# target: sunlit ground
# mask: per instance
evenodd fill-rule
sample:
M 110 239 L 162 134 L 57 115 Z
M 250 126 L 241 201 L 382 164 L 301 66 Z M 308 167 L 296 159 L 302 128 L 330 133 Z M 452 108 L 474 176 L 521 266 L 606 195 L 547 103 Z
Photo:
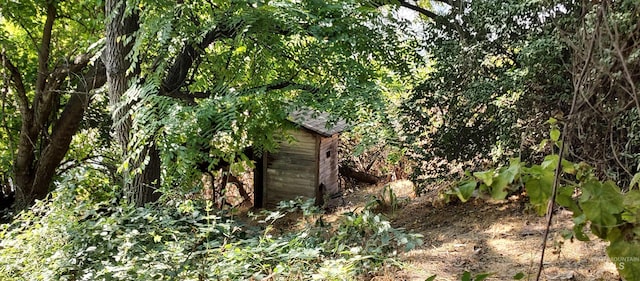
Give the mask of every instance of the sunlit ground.
M 437 275 L 436 280 L 459 280 L 465 270 L 474 274 L 483 273 L 494 273 L 486 280 L 513 280 L 513 276 L 521 272 L 526 275 L 523 280 L 534 280 L 538 267 L 546 218 L 537 216 L 520 201 L 489 203 L 478 201 L 452 204 L 435 207 L 431 204 L 432 198 L 420 197 L 411 199 L 394 214 L 390 214 L 394 225 L 424 235 L 424 244 L 417 249 L 400 255 L 400 259 L 405 262 L 407 267 L 398 272 L 385 272 L 373 280 L 424 280 L 431 275 Z M 607 258 L 605 252 L 606 244 L 595 237 L 588 242 L 565 240 L 562 236 L 563 231 L 572 228 L 571 213 L 564 211 L 559 211 L 554 219 L 545 254 L 544 269 L 541 280 L 617 280 L 618 276 L 615 267 Z M 383 186 L 363 188 L 363 189 L 347 197 L 347 202 L 355 205 L 357 201 L 381 195 Z M 405 182 L 391 184 L 394 189 L 398 189 L 398 198 L 409 198 L 411 194 L 404 194 L 410 185 Z

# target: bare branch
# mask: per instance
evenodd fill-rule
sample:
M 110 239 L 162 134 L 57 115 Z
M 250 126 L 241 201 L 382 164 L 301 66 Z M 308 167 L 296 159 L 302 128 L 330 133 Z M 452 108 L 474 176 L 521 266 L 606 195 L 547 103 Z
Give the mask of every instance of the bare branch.
M 433 12 L 423 8 L 417 5 L 407 2 L 409 1 L 402 0 L 397 1 L 399 2 L 400 6 L 410 9 L 419 13 L 434 20 L 435 21 L 437 21 L 442 18 L 442 17 L 438 15 Z
M 635 82 L 628 67 L 620 46 L 620 37 L 617 26 L 614 23 L 613 28 L 613 33 L 608 23 L 605 25 L 606 29 L 609 36 L 610 36 L 613 47 L 614 47 L 615 53 L 620 61 L 621 66 L 623 70 L 624 76 L 631 89 L 627 91 L 635 103 L 636 107 L 640 112 L 640 102 L 638 99 L 637 91 L 635 86 Z M 604 4 L 606 6 L 603 10 L 603 16 L 605 17 L 607 16 L 606 11 L 608 9 L 608 5 Z M 606 1 L 603 3 L 607 3 Z

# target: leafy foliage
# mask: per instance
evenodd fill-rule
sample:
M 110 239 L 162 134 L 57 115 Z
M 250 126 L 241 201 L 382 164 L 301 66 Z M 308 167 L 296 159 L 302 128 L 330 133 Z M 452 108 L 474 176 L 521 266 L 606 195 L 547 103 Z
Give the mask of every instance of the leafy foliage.
M 516 156 L 527 162 L 539 162 L 544 154 L 537 154 L 536 146 L 547 132 L 544 122 L 550 117 L 572 118 L 572 125 L 565 136 L 569 151 L 575 161 L 584 161 L 595 167 L 598 176 L 609 178 L 621 186 L 626 186 L 637 171 L 637 137 L 634 130 L 639 109 L 637 82 L 630 78 L 638 75 L 638 1 L 603 2 L 538 1 L 460 2 L 456 5 L 445 4 L 440 16 L 451 20 L 449 26 L 437 20 L 427 22 L 425 49 L 432 63 L 429 75 L 413 92 L 403 108 L 406 118 L 403 128 L 408 140 L 407 147 L 419 167 L 414 177 L 423 183 L 427 178 L 444 177 L 451 168 L 442 164 L 461 164 L 472 169 L 481 169 L 484 164 Z M 551 140 L 558 141 L 559 130 L 551 130 Z M 575 111 L 568 117 L 568 111 L 573 102 Z M 570 98 L 573 90 L 576 98 Z
M 2 135 L 0 139 L 3 152 L 0 156 L 0 168 L 8 179 L 5 184 L 14 186 L 18 208 L 22 208 L 31 203 L 33 199 L 43 199 L 47 194 L 56 168 L 62 161 L 71 141 L 71 136 L 78 130 L 80 121 L 94 91 L 104 83 L 94 59 L 98 50 L 96 44 L 102 36 L 103 24 L 102 8 L 93 1 L 80 1 L 73 3 L 62 1 L 1 1 L 0 6 L 0 89 L 2 100 Z
M 640 109 L 638 86 L 637 80 L 632 79 L 640 74 L 638 43 L 640 32 L 637 27 L 637 23 L 640 19 L 640 4 L 636 1 L 617 1 L 598 3 L 583 3 L 572 15 L 559 22 L 561 38 L 570 47 L 572 63 L 568 66 L 572 73 L 572 81 L 575 94 L 575 110 L 571 117 L 573 124 L 565 137 L 570 144 L 570 153 L 593 166 L 600 177 L 614 180 L 620 187 L 626 187 L 640 168 L 637 164 L 640 157 L 638 153 L 640 145 L 637 132 L 638 116 Z
M 107 201 L 111 192 L 119 192 L 105 183 L 96 186 L 87 173 L 86 177 L 70 178 L 53 193 L 51 200 L 38 202 L 31 210 L 23 212 L 11 224 L 3 225 L 0 234 L 0 275 L 3 280 L 137 280 L 164 279 L 197 280 L 207 279 L 231 280 L 272 277 L 280 279 L 301 279 L 346 280 L 360 274 L 375 271 L 382 264 L 391 262 L 396 253 L 413 248 L 420 243 L 419 237 L 393 228 L 380 216 L 365 210 L 360 213 L 345 213 L 334 226 L 323 222 L 312 202 L 295 201 L 285 202 L 275 211 L 265 211 L 256 216 L 255 221 L 240 222 L 228 214 L 214 211 L 208 205 L 189 200 L 158 208 L 136 208 Z M 277 233 L 273 228 L 282 218 L 294 212 L 303 214 L 301 227 Z M 86 198 L 87 192 L 99 192 Z
M 279 141 L 289 138 L 285 132 L 291 125 L 286 121 L 289 113 L 304 106 L 330 112 L 350 121 L 390 124 L 387 102 L 406 87 L 398 81 L 409 74 L 412 61 L 419 61 L 415 54 L 413 41 L 396 33 L 407 24 L 358 1 L 271 1 L 267 2 L 207 1 L 188 3 L 134 1 L 131 13 L 139 6 L 140 28 L 133 38 L 135 42 L 131 56 L 134 66 L 141 68 L 141 77 L 128 92 L 125 103 L 136 102 L 130 113 L 133 118 L 131 157 L 141 157 L 138 148 L 154 141 L 161 150 L 165 165 L 163 180 L 166 192 L 183 182 L 193 183 L 199 175 L 193 164 L 204 164 L 205 169 L 219 168 L 220 163 L 250 162 L 245 148 L 251 147 L 255 153 L 275 150 Z
M 583 231 L 585 226 L 590 226 L 591 232 L 600 238 L 610 242 L 607 253 L 611 259 L 616 265 L 621 275 L 630 280 L 635 278 L 640 269 L 640 224 L 638 224 L 640 215 L 640 192 L 634 189 L 622 194 L 620 187 L 612 181 L 600 181 L 596 176 L 593 168 L 584 163 L 573 163 L 563 159 L 561 176 L 565 184 L 559 186 L 555 203 L 573 212 L 574 222 L 572 238 L 585 241 L 590 239 Z M 462 180 L 458 186 L 447 192 L 451 196 L 458 196 L 461 201 L 467 201 L 472 193 L 490 195 L 493 199 L 502 200 L 511 193 L 517 191 L 523 185 L 530 203 L 539 215 L 544 215 L 548 210 L 548 205 L 552 195 L 552 189 L 554 178 L 554 172 L 560 158 L 556 155 L 548 155 L 540 165 L 525 166 L 517 160 L 513 160 L 509 166 L 487 171 L 473 173 L 473 177 Z M 511 179 L 504 181 L 507 192 L 501 193 L 492 192 L 491 188 L 495 186 L 498 178 Z M 477 181 L 484 182 L 477 190 L 472 184 Z M 498 186 L 504 186 L 501 182 Z
M 413 177 L 421 184 L 428 178 L 445 177 L 451 169 L 442 163 L 462 163 L 468 167 L 475 165 L 482 167 L 483 160 L 498 161 L 506 157 L 519 155 L 523 160 L 533 159 L 528 146 L 538 142 L 546 128 L 539 125 L 557 110 L 563 110 L 570 94 L 570 76 L 563 61 L 567 55 L 567 49 L 554 32 L 553 17 L 545 17 L 541 14 L 562 15 L 554 11 L 553 4 L 537 1 L 460 1 L 455 5 L 443 4 L 446 8 L 441 13 L 453 26 L 442 25 L 437 21 L 427 21 L 424 33 L 425 50 L 431 63 L 427 78 L 414 89 L 411 96 L 403 105 L 403 132 L 410 155 L 419 167 Z

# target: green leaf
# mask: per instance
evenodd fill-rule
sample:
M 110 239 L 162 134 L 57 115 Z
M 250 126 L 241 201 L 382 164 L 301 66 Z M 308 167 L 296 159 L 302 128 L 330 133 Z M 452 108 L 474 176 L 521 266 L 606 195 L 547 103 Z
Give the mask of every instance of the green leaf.
M 640 190 L 631 190 L 624 195 L 624 200 L 623 202 L 625 210 L 622 214 L 622 219 L 626 221 L 631 223 L 640 224 Z
M 584 184 L 582 189 L 583 193 L 580 199 L 580 204 L 588 220 L 592 221 L 592 225 L 604 227 L 612 227 L 618 224 L 616 216 L 624 210 L 623 199 L 618 187 L 612 182 L 608 181 L 603 184 L 596 180 L 590 180 Z
M 550 135 L 550 139 L 555 142 L 557 142 L 559 140 L 560 134 L 560 130 L 556 128 L 552 129 L 551 128 Z
M 525 275 L 524 273 L 520 272 L 515 275 L 513 277 L 514 280 L 519 280 L 524 279 Z
M 480 281 L 484 280 L 493 274 L 490 273 L 483 273 L 476 275 L 476 277 L 472 280 L 476 281 Z
M 491 197 L 496 200 L 502 200 L 506 198 L 506 197 L 509 193 L 506 189 L 506 184 L 507 183 L 495 181 L 500 184 L 497 184 L 491 187 Z
M 431 281 L 436 280 L 434 279 L 438 276 L 437 275 L 433 275 L 424 280 L 427 281 Z
M 576 238 L 580 241 L 590 241 L 590 238 L 584 233 L 583 229 L 585 225 L 586 220 L 586 216 L 582 213 L 581 215 L 574 217 L 574 225 L 573 230 Z
M 492 169 L 487 171 L 477 172 L 473 173 L 474 176 L 479 179 L 483 181 L 487 186 L 491 186 L 493 182 L 494 172 L 496 172 Z
M 472 281 L 471 273 L 467 271 L 465 271 L 462 276 L 461 279 L 461 281 Z
M 607 248 L 607 254 L 618 270 L 618 271 L 623 278 L 627 280 L 640 280 L 640 243 L 637 241 L 632 241 L 618 240 L 612 242 Z
M 564 159 L 562 161 L 562 171 L 565 173 L 575 175 L 577 171 L 577 164 L 573 163 Z
M 559 156 L 554 154 L 555 155 L 549 155 L 545 157 L 543 162 L 540 166 L 544 169 L 549 170 L 554 170 L 558 162 Z
M 478 182 L 471 180 L 468 181 L 464 182 L 459 186 L 456 189 L 456 194 L 458 197 L 462 202 L 466 202 L 473 194 L 476 188 Z
M 575 214 L 578 214 L 582 212 L 573 196 L 574 195 L 575 187 L 573 186 L 562 186 L 558 187 L 558 193 L 557 191 L 556 201 L 559 205 L 567 208 Z
M 494 177 L 492 186 L 491 187 L 491 195 L 493 199 L 500 200 L 505 199 L 509 192 L 507 187 L 520 175 L 521 165 L 519 161 L 512 161 L 511 165 L 507 168 L 501 169 L 499 173 Z
M 540 216 L 546 214 L 548 202 L 552 194 L 552 187 L 554 175 L 552 170 L 543 169 L 542 166 L 536 165 L 529 169 L 528 170 L 530 174 L 525 181 L 525 188 L 530 198 L 530 202 Z

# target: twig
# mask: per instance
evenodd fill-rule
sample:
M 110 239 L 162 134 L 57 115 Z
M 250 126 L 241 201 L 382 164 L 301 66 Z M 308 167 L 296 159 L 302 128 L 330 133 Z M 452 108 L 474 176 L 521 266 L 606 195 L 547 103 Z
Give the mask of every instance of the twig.
M 541 254 L 539 265 L 536 278 L 536 281 L 539 281 L 543 268 L 544 257 L 546 248 L 546 242 L 547 242 L 553 216 L 553 208 L 556 198 L 558 185 L 560 176 L 560 172 L 562 168 L 563 155 L 565 144 L 565 139 L 567 132 L 567 127 L 569 127 L 569 122 L 570 118 L 568 118 L 567 123 L 564 127 L 563 130 L 560 149 L 558 156 L 558 161 L 555 172 L 552 192 L 552 196 L 547 208 L 547 221 L 543 237 L 542 249 Z
M 540 280 L 541 275 L 544 265 L 544 257 L 549 233 L 553 216 L 553 208 L 556 199 L 562 165 L 563 156 L 565 148 L 566 137 L 573 118 L 574 110 L 575 112 L 577 98 L 580 92 L 581 85 L 586 74 L 589 63 L 591 61 L 593 53 L 593 44 L 588 50 L 586 60 L 578 77 L 574 79 L 574 87 L 571 108 L 563 128 L 561 140 L 560 150 L 558 156 L 558 162 L 555 169 L 554 179 L 551 199 L 547 208 L 547 221 L 543 237 L 541 254 L 537 273 L 536 277 L 536 281 Z M 595 28 L 599 28 L 599 23 Z M 591 45 L 594 41 L 592 37 Z

